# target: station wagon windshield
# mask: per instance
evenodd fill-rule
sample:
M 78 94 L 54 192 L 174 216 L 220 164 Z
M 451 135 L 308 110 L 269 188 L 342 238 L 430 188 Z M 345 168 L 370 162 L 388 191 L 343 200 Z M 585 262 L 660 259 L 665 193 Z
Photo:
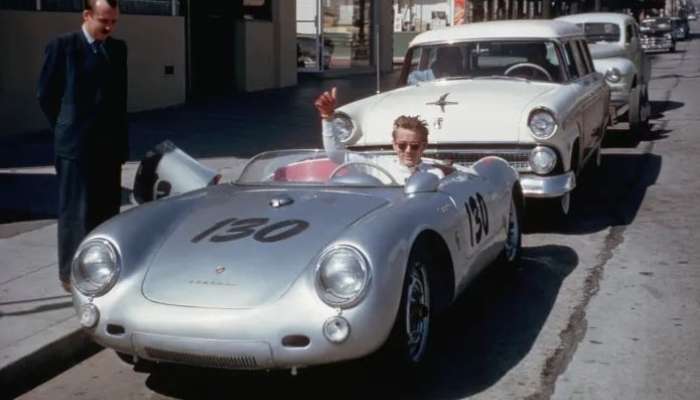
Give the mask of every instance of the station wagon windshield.
M 497 40 L 499 41 L 474 41 L 449 44 L 445 43 L 417 46 L 410 48 L 405 58 L 400 85 L 411 85 L 439 79 L 449 79 L 491 77 L 512 77 L 543 81 L 562 82 L 564 78 L 560 56 L 555 43 L 551 41 L 514 41 Z

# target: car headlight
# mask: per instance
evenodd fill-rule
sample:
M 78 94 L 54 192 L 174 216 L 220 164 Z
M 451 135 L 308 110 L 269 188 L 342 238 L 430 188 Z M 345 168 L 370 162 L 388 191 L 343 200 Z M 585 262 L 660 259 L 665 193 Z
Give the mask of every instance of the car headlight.
M 360 251 L 353 247 L 342 245 L 329 248 L 320 256 L 315 273 L 317 291 L 321 299 L 329 305 L 345 308 L 351 307 L 361 300 L 365 293 L 371 277 L 368 263 Z
M 671 33 L 667 33 L 663 36 L 667 39 L 672 39 L 672 35 Z
M 84 243 L 78 250 L 72 264 L 72 277 L 74 285 L 78 291 L 87 296 L 101 296 L 111 289 L 118 277 L 121 269 L 121 263 L 120 258 L 114 246 L 108 241 L 104 239 L 95 239 Z
M 530 152 L 529 161 L 531 168 L 536 174 L 543 175 L 552 171 L 555 167 L 557 163 L 557 156 L 555 151 L 547 147 L 540 146 L 536 147 Z
M 610 82 L 612 83 L 616 83 L 620 81 L 622 76 L 620 70 L 614 67 L 609 69 L 608 69 L 605 74 L 605 79 Z
M 332 132 L 341 143 L 347 143 L 354 135 L 355 131 L 355 127 L 354 123 L 351 118 L 347 115 L 343 113 L 335 113 L 332 120 L 330 121 L 332 126 Z
M 557 124 L 556 120 L 552 112 L 542 108 L 532 110 L 528 120 L 528 125 L 533 136 L 537 139 L 544 140 L 550 138 L 556 132 Z

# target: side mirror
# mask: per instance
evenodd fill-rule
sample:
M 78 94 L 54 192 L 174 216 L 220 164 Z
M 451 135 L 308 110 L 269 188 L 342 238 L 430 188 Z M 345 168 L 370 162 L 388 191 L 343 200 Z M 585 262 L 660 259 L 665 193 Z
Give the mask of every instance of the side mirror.
M 418 193 L 436 192 L 438 188 L 440 180 L 436 175 L 428 172 L 420 172 L 413 175 L 407 180 L 404 188 L 404 192 L 406 195 L 410 195 Z
M 131 202 L 137 205 L 162 198 L 187 192 L 208 186 L 217 184 L 221 176 L 216 172 L 204 166 L 186 154 L 169 141 L 165 141 L 156 146 L 152 151 L 147 152 L 138 167 L 131 196 Z

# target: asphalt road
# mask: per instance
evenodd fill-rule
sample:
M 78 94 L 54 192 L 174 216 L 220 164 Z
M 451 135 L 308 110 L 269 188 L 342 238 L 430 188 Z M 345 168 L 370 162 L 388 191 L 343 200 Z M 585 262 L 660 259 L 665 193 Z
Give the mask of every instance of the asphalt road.
M 365 398 L 370 397 L 428 399 L 696 399 L 700 397 L 700 267 L 698 252 L 700 215 L 696 201 L 700 196 L 699 161 L 700 103 L 700 38 L 678 44 L 678 53 L 654 55 L 650 96 L 653 102 L 653 127 L 642 138 L 630 138 L 624 129 L 611 129 L 606 140 L 602 167 L 584 175 L 573 198 L 574 213 L 564 222 L 553 222 L 544 215 L 531 216 L 531 230 L 524 238 L 524 255 L 521 270 L 507 277 L 488 272 L 435 324 L 433 346 L 425 369 L 415 377 L 398 377 L 365 361 L 300 371 L 297 377 L 284 372 L 240 373 L 166 365 L 137 370 L 119 360 L 112 351 L 104 350 L 24 395 L 24 399 L 78 399 L 265 398 Z

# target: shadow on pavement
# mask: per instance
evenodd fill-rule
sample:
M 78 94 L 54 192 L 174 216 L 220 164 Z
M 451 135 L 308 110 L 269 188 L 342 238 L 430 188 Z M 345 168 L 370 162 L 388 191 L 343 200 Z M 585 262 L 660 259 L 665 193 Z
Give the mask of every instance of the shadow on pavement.
M 300 75 L 298 86 L 247 93 L 236 93 L 225 96 L 215 96 L 173 107 L 129 114 L 130 150 L 130 160 L 140 161 L 146 152 L 162 141 L 168 139 L 194 158 L 215 157 L 250 157 L 263 151 L 275 149 L 321 147 L 320 122 L 313 103 L 320 93 L 334 86 L 338 87 L 338 104 L 342 105 L 375 94 L 376 82 L 373 75 L 360 75 L 330 79 L 318 79 Z M 0 136 L 0 168 L 53 165 L 53 137 L 50 131 L 42 131 L 12 135 Z M 394 88 L 398 78 L 398 71 L 382 75 L 382 91 Z
M 0 173 L 0 186 L 7 195 L 0 196 L 0 224 L 4 224 L 21 221 L 31 221 L 57 218 L 58 190 L 58 182 L 55 174 L 35 173 Z M 129 196 L 130 190 L 122 188 L 122 205 L 129 204 Z
M 343 399 L 372 398 L 376 397 L 429 399 L 442 398 L 462 398 L 484 390 L 493 385 L 524 358 L 533 345 L 554 304 L 563 281 L 578 265 L 578 256 L 571 248 L 560 246 L 544 246 L 524 249 L 521 269 L 512 273 L 504 273 L 495 265 L 475 281 L 448 311 L 434 320 L 432 335 L 432 347 L 425 365 L 413 376 L 397 376 L 396 371 L 382 369 L 370 358 L 357 361 L 300 370 L 295 378 L 288 371 L 262 372 L 236 372 L 165 364 L 154 366 L 150 371 L 146 383 L 149 388 L 162 395 L 177 398 L 220 398 L 224 395 L 246 398 L 299 397 L 314 399 L 338 398 Z
M 0 173 L 0 185 L 3 189 L 4 196 L 0 196 L 0 224 L 18 221 L 26 221 L 42 219 L 55 219 L 58 198 L 57 193 L 57 180 L 55 174 L 28 174 Z
M 551 209 L 535 206 L 526 211 L 528 232 L 554 232 L 568 234 L 582 234 L 598 232 L 612 226 L 627 225 L 634 220 L 646 193 L 647 188 L 655 183 L 660 173 L 662 165 L 662 157 L 646 152 L 645 154 L 604 154 L 601 168 L 595 168 L 591 163 L 578 178 L 577 187 L 572 193 L 570 214 L 564 218 L 560 219 L 551 218 Z

